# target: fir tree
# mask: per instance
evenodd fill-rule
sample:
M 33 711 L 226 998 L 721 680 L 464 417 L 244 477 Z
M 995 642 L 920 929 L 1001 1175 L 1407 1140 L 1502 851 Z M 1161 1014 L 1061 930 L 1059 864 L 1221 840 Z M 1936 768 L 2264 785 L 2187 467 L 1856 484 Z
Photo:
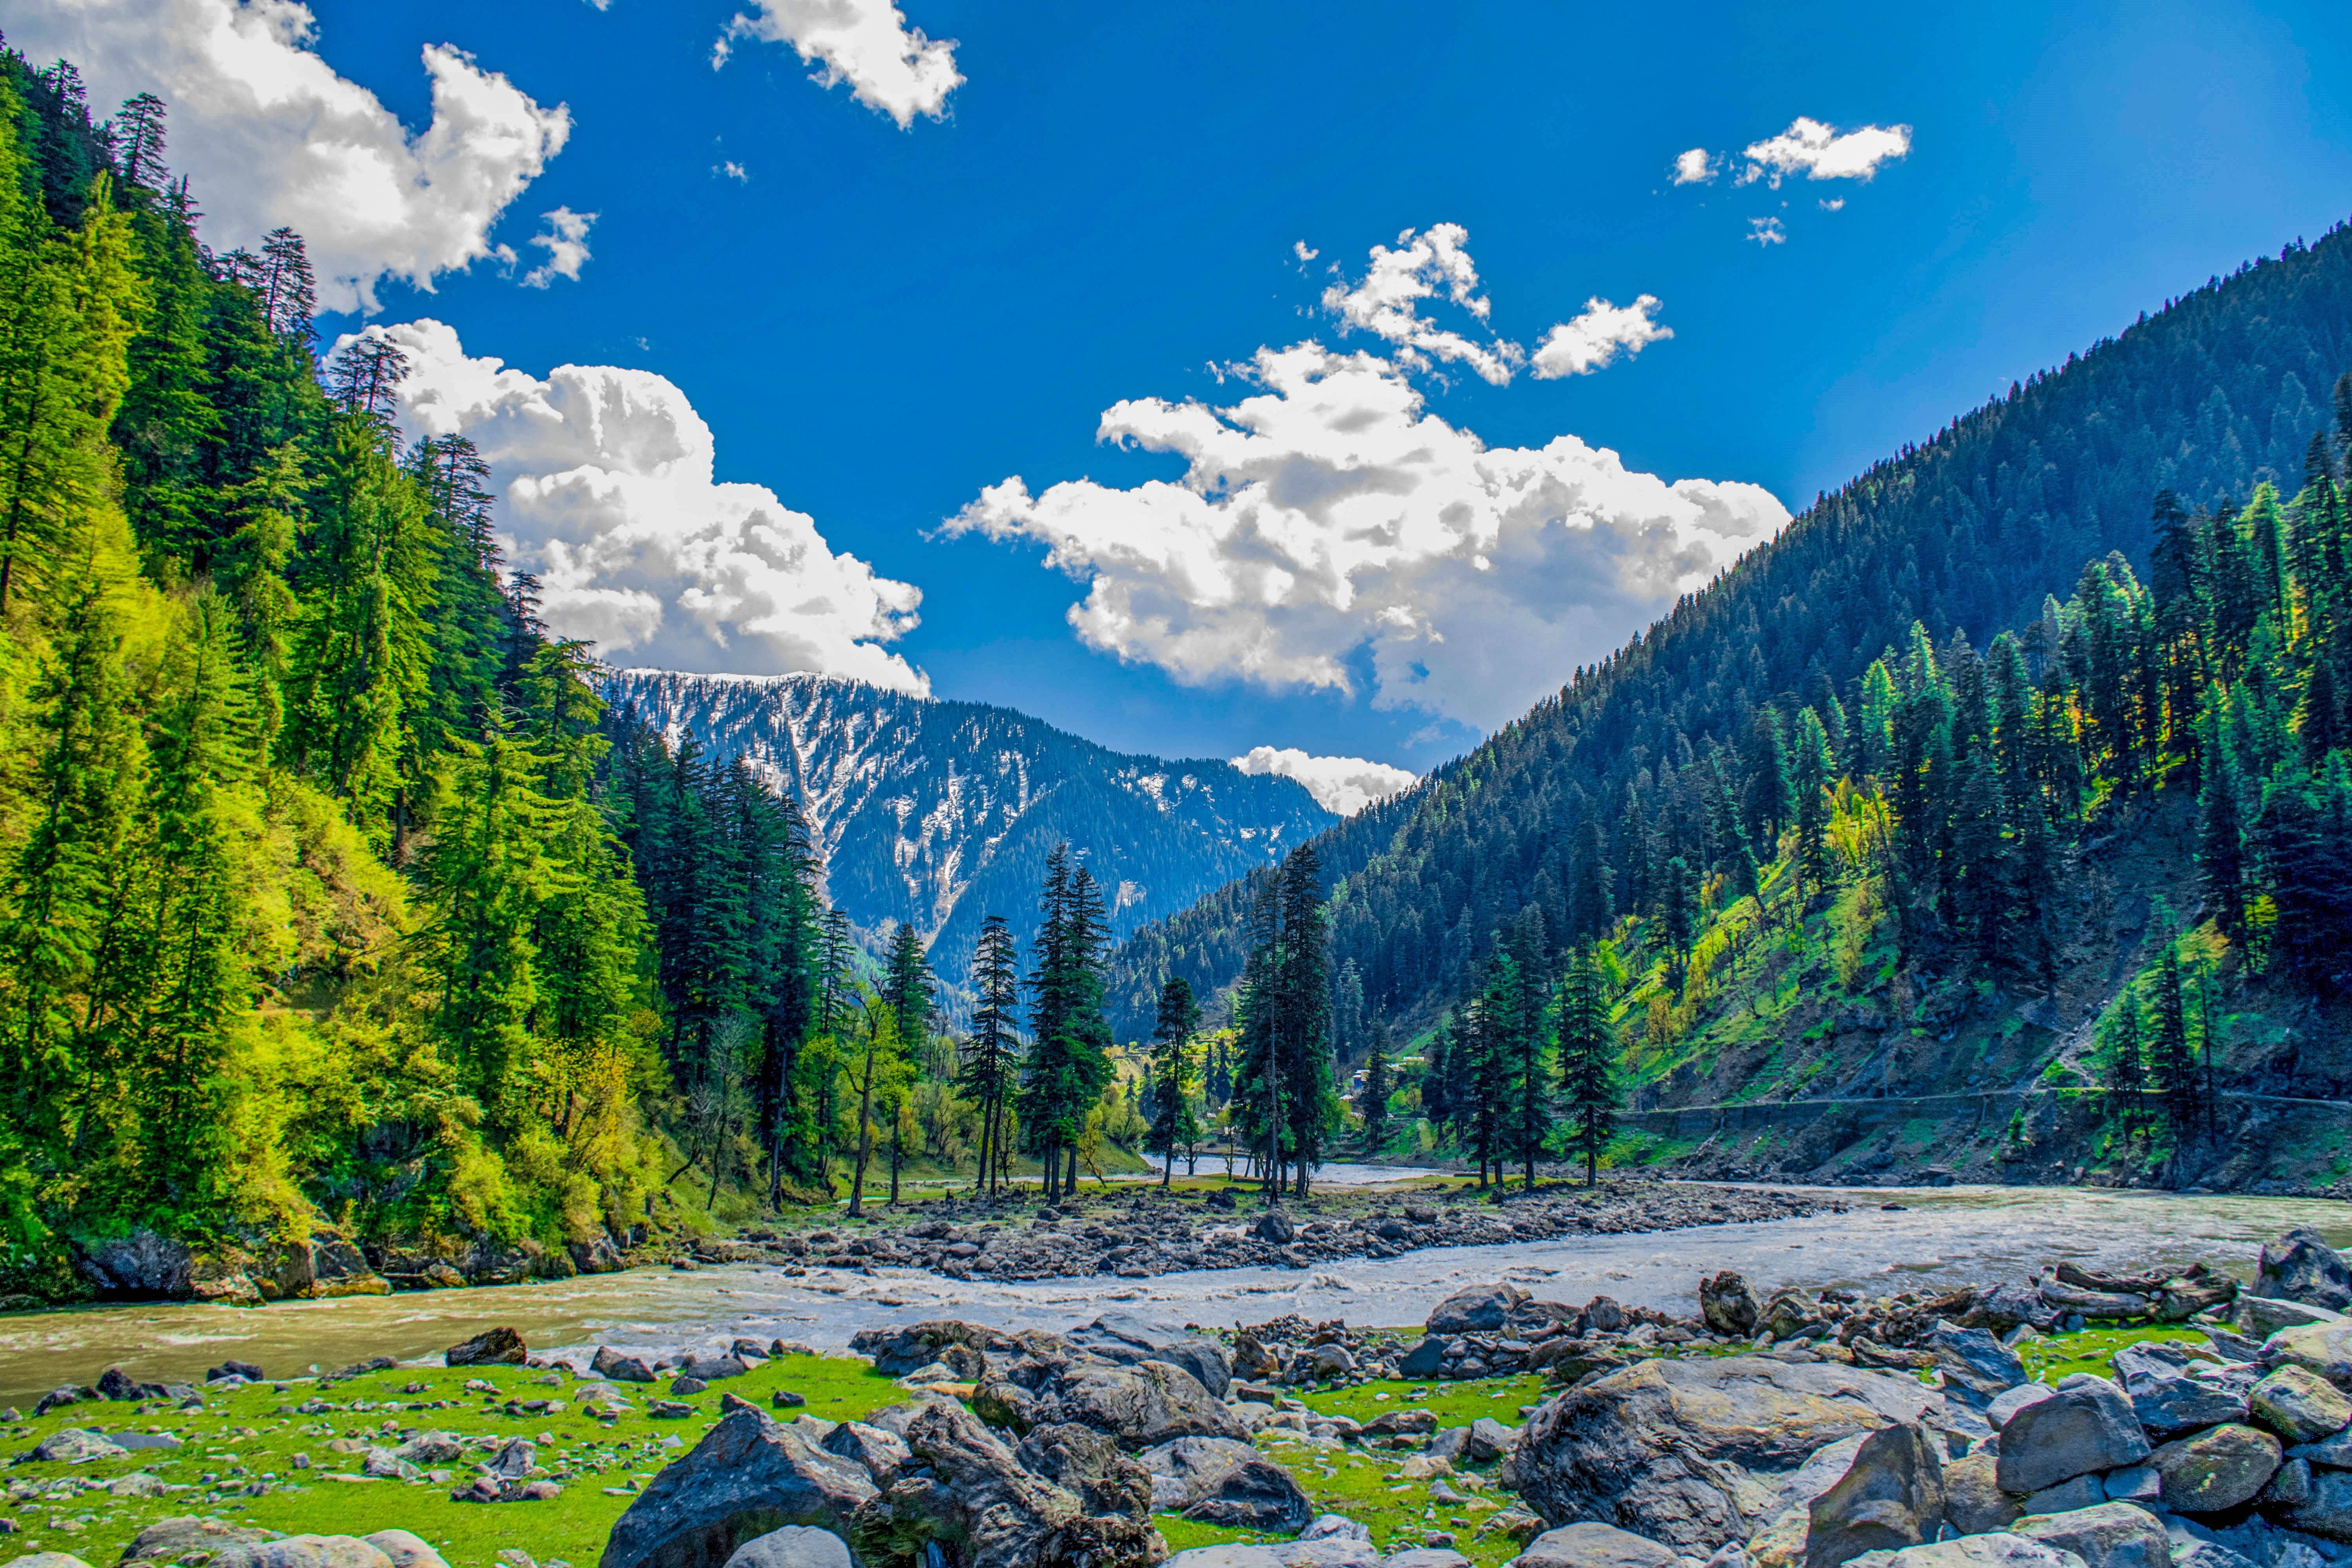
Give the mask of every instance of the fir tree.
M 1197 1140 L 1198 1131 L 1188 1098 L 1194 1073 L 1192 1047 L 1202 1016 L 1188 982 L 1180 976 L 1169 978 L 1162 986 L 1150 1071 L 1152 1109 L 1147 1147 L 1163 1161 L 1162 1189 L 1171 1183 L 1175 1152 Z
M 1569 1119 L 1564 1130 L 1564 1152 L 1583 1155 L 1589 1186 L 1597 1184 L 1597 1163 L 1614 1133 L 1614 1113 L 1622 1100 L 1616 1082 L 1616 1046 L 1605 979 L 1594 951 L 1587 944 L 1572 950 L 1561 985 L 1557 1051 L 1563 1106 Z

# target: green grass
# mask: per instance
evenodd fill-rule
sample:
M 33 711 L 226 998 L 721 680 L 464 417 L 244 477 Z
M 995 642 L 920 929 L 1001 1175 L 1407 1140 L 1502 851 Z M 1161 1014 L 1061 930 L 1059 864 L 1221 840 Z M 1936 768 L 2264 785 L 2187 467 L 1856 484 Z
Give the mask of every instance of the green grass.
M 2172 1341 L 2201 1346 L 2210 1343 L 2200 1331 L 2179 1327 L 2144 1327 L 2125 1329 L 2088 1329 L 2079 1333 L 2061 1333 L 2021 1345 L 2019 1353 L 2030 1378 L 2053 1385 L 2066 1376 L 2082 1371 L 2112 1377 L 2113 1356 L 2128 1344 Z
M 685 1401 L 698 1411 L 693 1418 L 652 1420 L 644 1414 L 653 1397 L 667 1398 L 667 1384 L 615 1384 L 633 1409 L 604 1422 L 581 1412 L 571 1379 L 560 1389 L 536 1381 L 551 1374 L 519 1368 L 396 1369 L 320 1388 L 310 1379 L 205 1394 L 204 1411 L 114 1403 L 70 1406 L 8 1427 L 12 1458 L 64 1426 L 165 1431 L 180 1436 L 185 1447 L 79 1465 L 26 1462 L 5 1470 L 10 1486 L 70 1476 L 108 1482 L 143 1469 L 183 1489 L 151 1498 L 121 1498 L 89 1490 L 58 1501 L 11 1498 L 0 1508 L 18 1527 L 0 1546 L 0 1557 L 52 1549 L 100 1564 L 113 1563 L 141 1529 L 164 1518 L 194 1514 L 291 1533 L 362 1534 L 387 1528 L 407 1529 L 437 1547 L 454 1568 L 491 1568 L 498 1550 L 517 1547 L 539 1561 L 594 1564 L 630 1496 L 605 1496 L 605 1488 L 635 1489 L 715 1426 L 721 1394 L 731 1393 L 766 1407 L 774 1390 L 787 1387 L 805 1395 L 807 1413 L 835 1420 L 864 1415 L 907 1395 L 861 1360 L 786 1356 Z M 349 1436 L 396 1447 L 400 1435 L 427 1431 L 553 1439 L 540 1445 L 538 1462 L 564 1489 L 551 1502 L 454 1503 L 447 1494 L 468 1478 L 478 1454 L 448 1466 L 458 1478 L 448 1486 L 386 1480 L 336 1482 L 329 1475 L 359 1472 L 365 1455 L 331 1452 L 328 1440 Z M 562 1398 L 562 1414 L 506 1415 L 507 1400 Z M 234 1490 L 269 1473 L 278 1477 L 278 1489 L 249 1499 Z M 295 1407 L 320 1398 L 341 1408 L 307 1416 Z M 495 1385 L 497 1399 L 464 1388 L 470 1379 Z M 290 1459 L 307 1452 L 314 1468 L 298 1472 Z M 200 1480 L 206 1472 L 221 1476 L 228 1493 Z

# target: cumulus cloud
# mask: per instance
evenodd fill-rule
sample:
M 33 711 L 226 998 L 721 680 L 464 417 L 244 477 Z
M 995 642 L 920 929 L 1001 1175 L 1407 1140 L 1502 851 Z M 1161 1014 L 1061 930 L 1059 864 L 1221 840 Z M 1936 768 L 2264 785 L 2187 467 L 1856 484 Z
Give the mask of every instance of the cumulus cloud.
M 1673 167 L 1673 184 L 1682 185 L 1707 183 L 1715 178 L 1717 171 L 1715 162 L 1706 149 L 1694 147 L 1677 155 Z
M 803 62 L 822 66 L 813 78 L 827 88 L 847 82 L 857 100 L 908 129 L 917 114 L 942 119 L 949 94 L 966 80 L 953 63 L 954 40 L 929 39 L 919 27 L 908 27 L 904 14 L 887 0 L 753 0 L 754 14 L 736 13 L 713 49 L 713 68 L 724 66 L 739 38 L 792 45 Z
M 1271 689 L 1355 689 L 1368 679 L 1377 708 L 1413 707 L 1485 730 L 1510 718 L 1781 527 L 1790 514 L 1769 492 L 1750 484 L 1664 479 L 1626 469 L 1616 454 L 1564 435 L 1538 448 L 1494 448 L 1430 413 L 1403 365 L 1372 353 L 1339 353 L 1312 342 L 1259 352 L 1247 367 L 1260 392 L 1224 408 L 1150 398 L 1120 402 L 1102 416 L 1099 438 L 1184 458 L 1183 477 L 1120 488 L 1076 479 L 1034 494 L 1017 475 L 987 489 L 946 524 L 948 532 L 1045 544 L 1047 563 L 1087 585 L 1068 620 L 1087 646 L 1192 683 L 1238 678 Z
M 429 291 L 435 278 L 482 259 L 512 257 L 488 237 L 499 216 L 565 145 L 572 125 L 565 107 L 543 108 L 507 79 L 446 44 L 425 47 L 422 62 L 431 80 L 432 121 L 415 135 L 368 89 L 341 77 L 314 52 L 317 26 L 310 8 L 292 0 L 26 0 L 8 7 L 7 42 L 35 59 L 70 58 L 82 70 L 96 109 L 150 89 L 167 102 L 172 166 L 193 179 L 207 239 L 219 248 L 256 245 L 269 229 L 287 225 L 304 235 L 328 310 L 375 311 L 379 280 L 391 276 Z
M 1760 247 L 1784 244 L 1786 239 L 1785 228 L 1781 219 L 1776 216 L 1749 218 L 1749 232 L 1744 238 L 1759 244 Z
M 494 358 L 468 356 L 450 326 L 429 319 L 370 331 L 393 338 L 411 364 L 400 389 L 401 420 L 411 436 L 463 434 L 492 466 L 499 536 L 510 566 L 539 576 L 544 618 L 558 635 L 594 641 L 602 658 L 681 670 L 740 673 L 807 671 L 845 676 L 898 689 L 927 694 L 928 679 L 883 646 L 917 626 L 919 590 L 877 575 L 867 563 L 831 549 L 810 516 L 789 509 L 764 486 L 716 481 L 714 436 L 679 387 L 658 374 L 622 367 L 563 365 L 539 378 Z
M 1368 331 L 1396 346 L 1398 363 L 1422 369 L 1433 361 L 1465 363 L 1491 384 L 1507 384 L 1525 354 L 1519 345 L 1496 336 L 1483 343 L 1430 322 L 1419 314 L 1421 304 L 1442 297 L 1486 324 L 1491 313 L 1491 302 L 1477 292 L 1478 278 L 1467 247 L 1468 234 L 1461 225 L 1441 222 L 1421 234 L 1408 228 L 1400 235 L 1395 248 L 1375 244 L 1366 275 L 1355 284 L 1335 283 L 1326 289 L 1321 302 L 1347 329 Z
M 1302 266 L 1318 258 L 1319 255 L 1319 250 L 1308 247 L 1304 240 L 1294 241 L 1294 253 Z
M 1906 124 L 1885 127 L 1871 124 L 1843 134 L 1832 126 L 1801 115 L 1780 134 L 1749 144 L 1742 153 L 1747 164 L 1739 177 L 1740 184 L 1764 179 L 1775 189 L 1784 177 L 1801 174 L 1811 180 L 1849 179 L 1869 182 L 1883 164 L 1906 157 L 1911 146 L 1912 128 Z
M 526 274 L 520 281 L 526 286 L 544 289 L 556 276 L 577 282 L 583 267 L 592 257 L 585 238 L 598 214 L 577 214 L 562 205 L 541 216 L 548 226 L 546 232 L 532 237 L 530 244 L 548 249 L 548 260 Z
M 1261 746 L 1230 761 L 1245 774 L 1285 776 L 1299 782 L 1326 810 L 1349 817 L 1372 804 L 1392 797 L 1419 781 L 1412 771 L 1360 758 L 1312 755 L 1300 749 Z
M 1674 337 L 1672 330 L 1653 320 L 1661 303 L 1655 296 L 1644 294 L 1622 309 L 1597 297 L 1588 300 L 1585 310 L 1569 322 L 1553 325 L 1532 358 L 1533 374 L 1541 380 L 1591 373 L 1611 363 L 1622 350 L 1628 356 L 1637 354 L 1647 343 Z

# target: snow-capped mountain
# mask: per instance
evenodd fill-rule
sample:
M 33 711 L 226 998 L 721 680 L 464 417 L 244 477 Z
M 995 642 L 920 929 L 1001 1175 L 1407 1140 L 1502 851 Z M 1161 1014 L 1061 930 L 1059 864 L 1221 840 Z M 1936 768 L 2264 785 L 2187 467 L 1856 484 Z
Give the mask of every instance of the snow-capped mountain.
M 891 921 L 909 921 L 930 946 L 934 971 L 951 985 L 964 981 L 982 917 L 1003 914 L 1027 952 L 1046 856 L 1066 840 L 1104 887 L 1115 939 L 1181 908 L 1255 867 L 1265 864 L 1337 820 L 1292 778 L 1246 775 L 1225 760 L 1170 760 L 1115 752 L 1007 708 L 918 698 L 846 679 L 803 674 L 748 678 L 627 669 L 612 674 L 605 695 L 616 709 L 630 705 L 675 742 L 690 734 L 714 761 L 746 752 L 777 787 L 800 800 L 825 863 L 827 896 L 869 934 Z

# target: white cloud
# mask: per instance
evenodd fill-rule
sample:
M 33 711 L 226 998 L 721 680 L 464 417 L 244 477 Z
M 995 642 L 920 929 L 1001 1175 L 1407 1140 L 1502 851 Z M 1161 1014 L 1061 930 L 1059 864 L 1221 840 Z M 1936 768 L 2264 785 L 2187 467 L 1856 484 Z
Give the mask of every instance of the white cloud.
M 1256 353 L 1251 366 L 1262 391 L 1225 408 L 1146 399 L 1120 402 L 1103 415 L 1099 438 L 1184 458 L 1183 478 L 1121 489 L 1077 479 L 1033 494 L 1018 476 L 989 488 L 947 523 L 947 531 L 1044 543 L 1047 563 L 1088 585 L 1068 619 L 1087 645 L 1192 683 L 1238 678 L 1271 689 L 1353 689 L 1367 668 L 1377 708 L 1412 707 L 1489 729 L 1527 707 L 1786 523 L 1787 509 L 1756 485 L 1661 478 L 1627 470 L 1615 454 L 1564 435 L 1538 448 L 1494 448 L 1429 413 L 1402 364 L 1307 342 Z
M 1419 781 L 1412 771 L 1360 758 L 1339 756 L 1314 756 L 1298 748 L 1277 748 L 1261 745 L 1230 761 L 1245 774 L 1289 777 L 1300 783 L 1324 809 L 1349 817 L 1371 804 L 1392 797 Z
M 1462 226 L 1442 222 L 1419 234 L 1410 228 L 1400 234 L 1396 249 L 1375 244 L 1366 276 L 1355 285 L 1333 284 L 1324 293 L 1322 302 L 1349 329 L 1368 331 L 1397 346 L 1397 362 L 1418 370 L 1433 360 L 1465 363 L 1491 384 L 1507 384 L 1525 354 L 1520 345 L 1496 337 L 1486 344 L 1433 324 L 1419 315 L 1421 302 L 1443 297 L 1485 323 L 1492 311 L 1489 300 L 1477 293 L 1478 277 L 1466 247 L 1468 235 Z
M 1819 206 L 1822 211 L 1834 212 L 1842 210 L 1846 204 L 1846 199 L 1843 197 L 1832 199 L 1825 199 L 1818 202 Z
M 407 352 L 411 368 L 400 389 L 402 420 L 411 436 L 464 434 L 492 465 L 500 538 L 510 566 L 540 576 L 544 618 L 559 635 L 594 640 L 602 656 L 679 670 L 740 673 L 821 672 L 924 694 L 929 679 L 883 646 L 915 627 L 921 594 L 914 586 L 877 576 L 867 563 L 830 548 L 810 516 L 789 509 L 762 485 L 716 482 L 713 434 L 678 386 L 654 373 L 612 366 L 559 365 L 543 379 L 465 352 L 454 329 L 429 319 L 378 329 Z
M 1801 174 L 1813 181 L 1845 178 L 1869 182 L 1884 163 L 1908 156 L 1913 129 L 1908 125 L 1866 126 L 1843 134 L 1831 126 L 1801 115 L 1780 135 L 1749 144 L 1742 153 L 1748 163 L 1738 179 L 1742 184 L 1762 178 L 1776 189 L 1783 177 Z
M 1776 216 L 1752 217 L 1748 220 L 1750 232 L 1744 237 L 1763 247 L 1784 244 L 1787 237 L 1782 220 Z
M 1294 241 L 1294 252 L 1302 266 L 1318 258 L 1320 251 L 1310 247 L 1303 240 Z
M 524 286 L 544 289 L 556 276 L 577 282 L 582 268 L 592 257 L 585 238 L 598 214 L 576 214 L 567 207 L 561 206 L 541 216 L 549 226 L 546 232 L 532 237 L 530 244 L 548 249 L 548 260 L 525 275 L 520 281 Z
M 722 175 L 740 183 L 749 183 L 750 175 L 744 165 L 729 159 L 712 169 L 713 175 Z
M 723 66 L 737 39 L 746 37 L 792 46 L 804 63 L 823 65 L 814 78 L 828 88 L 846 80 L 857 100 L 908 129 L 917 113 L 942 119 L 949 93 L 965 81 L 953 62 L 954 40 L 930 40 L 888 0 L 752 0 L 756 15 L 735 14 L 713 50 L 712 67 Z
M 317 25 L 308 6 L 285 0 L 20 0 L 7 6 L 7 42 L 37 60 L 65 57 L 82 68 L 96 111 L 145 89 L 168 104 L 170 163 L 192 179 L 208 240 L 219 249 L 255 246 L 270 228 L 288 225 L 305 236 L 326 309 L 376 310 L 378 281 L 388 275 L 429 290 L 435 277 L 501 254 L 488 236 L 499 217 L 564 146 L 572 125 L 565 107 L 544 108 L 506 79 L 446 44 L 425 47 L 422 58 L 432 83 L 432 123 L 413 136 L 370 90 L 341 77 L 313 50 Z
M 1656 296 L 1643 294 L 1622 309 L 1597 297 L 1588 300 L 1584 311 L 1568 322 L 1553 326 L 1532 356 L 1533 374 L 1541 380 L 1591 373 L 1611 363 L 1622 349 L 1629 356 L 1637 354 L 1647 343 L 1674 337 L 1673 331 L 1652 319 L 1661 305 Z
M 1715 162 L 1706 149 L 1694 147 L 1677 155 L 1674 164 L 1673 183 L 1677 185 L 1708 183 L 1714 179 L 1717 172 Z

